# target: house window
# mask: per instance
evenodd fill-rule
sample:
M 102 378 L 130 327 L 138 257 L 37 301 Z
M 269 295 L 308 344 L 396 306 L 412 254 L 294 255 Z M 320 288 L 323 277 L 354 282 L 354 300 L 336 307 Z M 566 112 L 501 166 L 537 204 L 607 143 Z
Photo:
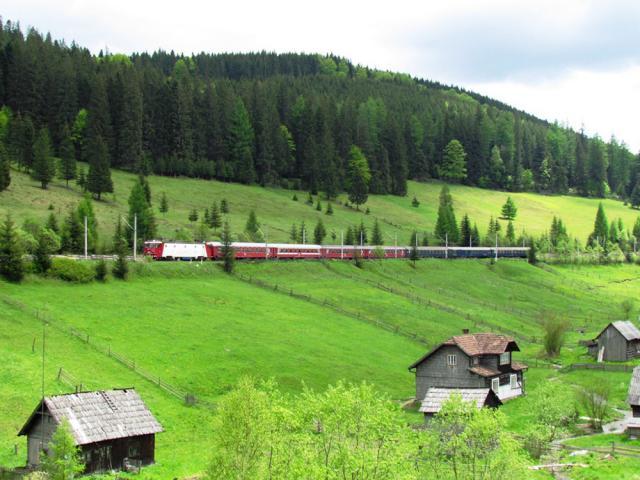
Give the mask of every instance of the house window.
M 510 383 L 511 389 L 515 389 L 518 388 L 517 375 L 515 374 L 511 374 L 510 377 Z
M 140 443 L 136 441 L 137 442 L 131 442 L 128 447 L 128 457 L 131 458 L 135 458 L 139 457 L 140 453 Z
M 499 377 L 498 377 L 491 379 L 491 389 L 495 392 L 497 393 L 499 390 L 499 384 L 500 382 Z
M 447 356 L 447 365 L 450 366 L 456 366 L 456 355 L 452 354 L 448 355 Z
M 511 353 L 509 352 L 505 352 L 500 355 L 499 364 L 502 365 L 507 365 L 511 363 Z
M 477 357 L 473 357 L 472 360 L 472 365 L 477 366 L 479 363 L 479 358 Z

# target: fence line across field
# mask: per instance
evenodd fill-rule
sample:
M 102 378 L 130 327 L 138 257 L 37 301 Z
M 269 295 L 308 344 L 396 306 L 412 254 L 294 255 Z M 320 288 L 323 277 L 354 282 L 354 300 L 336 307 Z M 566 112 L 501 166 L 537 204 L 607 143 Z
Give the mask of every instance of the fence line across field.
M 97 343 L 92 339 L 90 335 L 75 328 L 64 325 L 57 321 L 50 315 L 9 297 L 1 296 L 3 302 L 35 317 L 39 320 L 66 334 L 70 335 L 89 345 L 99 352 L 113 359 L 151 383 L 155 385 L 167 393 L 183 401 L 188 405 L 201 405 L 208 408 L 214 409 L 216 404 L 199 399 L 192 393 L 182 389 L 166 381 L 143 368 L 133 359 L 128 358 L 124 355 L 113 350 L 110 345 L 105 346 Z M 61 367 L 58 372 L 57 379 L 73 388 L 82 387 L 82 384 L 69 372 Z

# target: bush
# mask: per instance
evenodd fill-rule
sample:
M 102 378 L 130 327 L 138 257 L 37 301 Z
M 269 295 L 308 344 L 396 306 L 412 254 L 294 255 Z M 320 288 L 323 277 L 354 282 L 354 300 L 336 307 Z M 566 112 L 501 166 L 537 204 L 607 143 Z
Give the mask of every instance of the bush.
M 97 281 L 103 282 L 105 281 L 108 273 L 108 270 L 106 262 L 102 259 L 100 260 L 99 260 L 95 267 L 95 277 Z
M 92 281 L 95 276 L 95 270 L 85 263 L 65 258 L 54 258 L 52 261 L 52 265 L 48 273 L 49 276 L 70 282 L 79 283 L 87 283 Z

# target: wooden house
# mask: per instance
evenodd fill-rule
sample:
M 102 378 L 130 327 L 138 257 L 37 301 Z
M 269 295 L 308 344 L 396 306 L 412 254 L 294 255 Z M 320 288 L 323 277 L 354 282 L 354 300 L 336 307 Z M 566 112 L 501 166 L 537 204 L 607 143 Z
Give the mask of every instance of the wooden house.
M 457 395 L 461 396 L 462 401 L 471 403 L 479 409 L 485 407 L 496 408 L 503 404 L 494 391 L 489 388 L 471 388 L 467 389 L 459 388 L 442 388 L 430 387 L 420 405 L 419 412 L 423 413 L 427 423 L 436 414 L 441 410 L 443 404 L 450 399 L 452 395 Z
M 54 432 L 63 419 L 67 419 L 76 444 L 80 447 L 85 465 L 85 473 L 123 468 L 127 464 L 141 466 L 153 463 L 155 455 L 155 434 L 164 430 L 134 389 L 116 389 L 116 390 L 85 392 L 46 397 L 37 406 L 21 430 L 18 435 L 26 435 L 28 439 L 28 466 L 35 467 L 40 463 L 41 451 L 47 452 L 49 443 Z
M 462 335 L 452 337 L 439 345 L 412 364 L 408 369 L 416 374 L 416 399 L 422 402 L 430 388 L 467 389 L 491 389 L 502 402 L 521 395 L 525 392 L 524 371 L 528 369 L 526 365 L 512 361 L 512 353 L 520 350 L 517 344 L 512 337 L 490 333 L 470 334 L 465 330 Z
M 635 367 L 633 371 L 628 391 L 628 396 L 627 401 L 631 408 L 632 412 L 632 416 L 629 420 L 626 427 L 626 433 L 637 437 L 640 436 L 640 367 Z
M 617 321 L 608 324 L 597 337 L 593 340 L 591 345 L 588 345 L 589 352 L 600 361 L 626 361 L 640 356 L 640 331 L 631 321 Z

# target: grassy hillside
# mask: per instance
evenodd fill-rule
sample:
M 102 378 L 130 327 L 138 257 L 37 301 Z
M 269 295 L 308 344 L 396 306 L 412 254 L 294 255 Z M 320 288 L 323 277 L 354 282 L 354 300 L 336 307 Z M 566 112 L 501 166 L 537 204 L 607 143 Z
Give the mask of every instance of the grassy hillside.
M 287 190 L 192 179 L 153 176 L 149 178 L 159 227 L 158 234 L 165 238 L 175 238 L 177 228 L 193 228 L 188 219 L 189 210 L 197 208 L 200 214 L 214 202 L 225 198 L 229 202 L 231 211 L 228 217 L 234 232 L 243 231 L 249 211 L 254 209 L 270 241 L 288 241 L 291 224 L 305 222 L 311 240 L 313 228 L 318 218 L 322 218 L 329 233 L 335 231 L 339 242 L 340 232 L 364 219 L 366 225 L 370 228 L 375 216 L 380 220 L 387 244 L 393 244 L 397 234 L 399 244 L 406 244 L 414 228 L 432 233 L 436 220 L 440 182 L 422 183 L 410 182 L 408 197 L 384 196 L 371 196 L 365 207 L 370 208 L 370 216 L 334 202 L 334 215 L 328 216 L 305 203 L 308 193 Z M 530 233 L 539 234 L 547 230 L 554 215 L 561 216 L 567 225 L 570 234 L 584 241 L 591 232 L 599 200 L 570 196 L 546 196 L 529 193 L 509 193 L 456 185 L 451 185 L 458 219 L 467 212 L 483 233 L 490 217 L 499 215 L 501 207 L 508 195 L 512 196 L 519 209 L 515 225 L 517 234 L 524 229 Z M 26 218 L 44 219 L 49 215 L 48 206 L 53 205 L 54 211 L 62 218 L 69 207 L 77 204 L 81 197 L 78 187 L 73 185 L 68 189 L 58 179 L 45 191 L 26 175 L 13 170 L 11 187 L 0 195 L 0 216 L 10 211 L 20 224 Z M 110 243 L 115 222 L 119 214 L 127 214 L 127 198 L 136 176 L 115 170 L 113 176 L 115 192 L 103 201 L 94 203 L 102 242 Z M 628 227 L 632 226 L 639 212 L 613 200 L 603 200 L 609 218 L 621 217 Z M 165 216 L 158 212 L 159 198 L 164 191 L 169 199 L 170 210 Z M 411 200 L 415 194 L 421 203 L 418 208 L 411 207 Z M 337 200 L 345 202 L 347 198 L 343 195 Z M 298 202 L 291 200 L 295 192 Z M 329 235 L 326 243 L 332 242 Z M 322 201 L 323 209 L 327 202 Z
M 298 392 L 303 383 L 319 390 L 340 379 L 370 382 L 399 401 L 413 395 L 413 378 L 406 367 L 431 346 L 466 327 L 476 331 L 508 332 L 516 335 L 523 351 L 517 357 L 530 359 L 540 352 L 541 321 L 554 315 L 570 319 L 572 327 L 561 362 L 584 361 L 584 349 L 576 346 L 577 338 L 590 337 L 610 320 L 621 316 L 620 301 L 637 296 L 631 286 L 638 281 L 637 267 L 627 265 L 611 267 L 532 267 L 521 261 L 500 261 L 495 265 L 482 261 L 419 261 L 415 270 L 406 261 L 368 262 L 363 271 L 347 263 L 293 262 L 240 264 L 237 277 L 229 279 L 213 264 L 136 264 L 132 281 L 73 285 L 31 277 L 23 285 L 0 284 L 0 358 L 8 359 L 0 375 L 0 436 L 0 465 L 19 465 L 24 461 L 25 444 L 14 436 L 40 396 L 40 338 L 42 326 L 32 311 L 46 312 L 52 320 L 47 332 L 46 392 L 67 392 L 72 387 L 55 379 L 61 366 L 87 388 L 136 386 L 167 429 L 158 439 L 158 465 L 146 471 L 150 478 L 180 477 L 200 471 L 206 466 L 211 410 L 203 405 L 190 408 L 99 350 L 108 346 L 135 361 L 137 365 L 205 401 L 214 402 L 244 374 L 276 379 L 286 392 Z M 623 408 L 629 374 L 604 372 L 562 372 L 532 368 L 527 375 L 529 395 L 505 405 L 511 429 L 521 432 L 529 416 L 528 404 L 549 380 L 563 383 L 567 402 L 573 402 L 573 385 L 604 381 L 612 383 L 615 404 Z M 416 339 L 382 328 L 382 323 L 416 334 Z M 70 326 L 90 337 L 89 344 L 67 333 Z M 417 415 L 409 415 L 410 421 L 421 421 Z M 17 441 L 20 455 L 12 454 Z

